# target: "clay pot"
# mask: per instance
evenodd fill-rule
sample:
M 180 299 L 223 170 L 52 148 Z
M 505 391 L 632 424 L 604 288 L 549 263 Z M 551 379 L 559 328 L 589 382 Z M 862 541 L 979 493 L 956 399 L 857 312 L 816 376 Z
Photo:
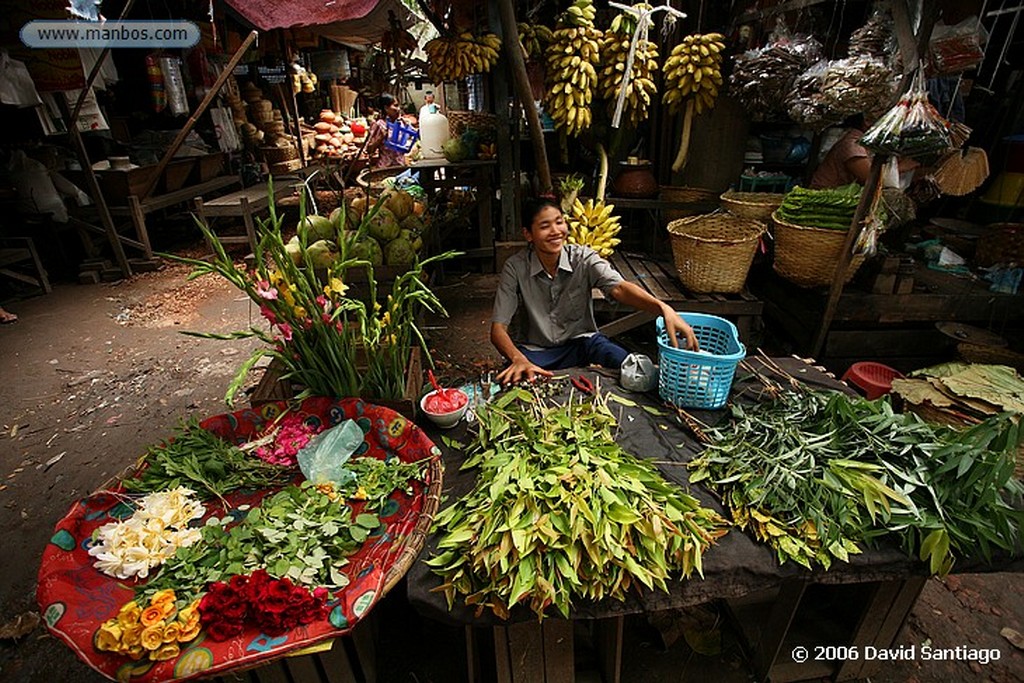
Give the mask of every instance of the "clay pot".
M 613 183 L 612 188 L 615 196 L 644 198 L 656 196 L 660 189 L 650 161 L 642 160 L 632 163 L 625 161 L 619 164 L 620 169 Z

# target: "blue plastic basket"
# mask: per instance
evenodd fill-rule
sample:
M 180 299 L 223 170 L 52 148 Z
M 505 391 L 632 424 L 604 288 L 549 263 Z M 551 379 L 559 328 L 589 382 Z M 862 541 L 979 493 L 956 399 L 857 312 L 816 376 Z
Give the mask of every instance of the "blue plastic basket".
M 738 363 L 745 358 L 746 352 L 744 345 L 740 342 L 736 327 L 729 321 L 716 316 L 701 314 L 680 312 L 680 316 L 694 329 L 701 351 L 695 352 L 673 347 L 665 330 L 663 317 L 657 319 L 659 354 L 659 393 L 662 399 L 682 408 L 718 409 L 726 403 Z
M 387 122 L 388 136 L 383 143 L 386 148 L 399 153 L 408 153 L 419 138 L 419 132 L 416 130 L 399 120 L 394 122 Z

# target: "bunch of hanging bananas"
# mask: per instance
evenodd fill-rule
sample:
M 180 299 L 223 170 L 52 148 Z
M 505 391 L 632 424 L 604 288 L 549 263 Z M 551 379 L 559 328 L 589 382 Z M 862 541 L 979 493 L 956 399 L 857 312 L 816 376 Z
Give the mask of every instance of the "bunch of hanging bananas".
M 477 37 L 467 31 L 454 36 L 443 36 L 430 41 L 423 47 L 429 58 L 427 67 L 429 79 L 435 83 L 460 80 L 470 75 L 488 72 L 498 60 L 502 41 L 496 34 L 485 34 Z
M 694 96 L 697 114 L 713 107 L 722 82 L 721 67 L 725 47 L 723 35 L 718 33 L 689 35 L 674 48 L 664 66 L 664 70 L 666 81 L 663 101 L 670 106 L 670 111 L 677 111 L 688 96 Z
M 604 65 L 599 75 L 598 92 L 603 99 L 609 100 L 609 115 L 614 112 L 621 89 L 630 47 L 636 26 L 636 16 L 624 12 L 615 17 L 603 38 L 601 46 L 601 60 Z M 634 128 L 647 117 L 647 110 L 656 91 L 654 76 L 658 68 L 658 50 L 656 44 L 647 40 L 639 40 L 636 46 L 626 98 L 624 102 L 623 114 Z M 651 9 L 650 5 L 643 3 L 633 6 L 640 11 Z
M 553 32 L 548 27 L 541 25 L 535 25 L 523 23 L 519 23 L 518 28 L 520 41 L 525 59 L 528 61 L 542 61 L 546 53 L 548 47 L 553 39 Z
M 568 243 L 589 246 L 601 256 L 606 258 L 612 254 L 615 246 L 619 244 L 621 240 L 616 237 L 621 228 L 618 216 L 613 215 L 614 205 L 590 199 L 584 204 L 577 198 L 567 219 L 569 227 Z
M 575 136 L 590 127 L 592 120 L 591 104 L 597 85 L 596 65 L 599 64 L 601 32 L 594 28 L 593 21 L 596 11 L 591 0 L 576 0 L 562 16 L 559 23 L 562 27 L 554 31 L 547 59 L 547 91 L 545 99 L 545 109 L 558 127 Z

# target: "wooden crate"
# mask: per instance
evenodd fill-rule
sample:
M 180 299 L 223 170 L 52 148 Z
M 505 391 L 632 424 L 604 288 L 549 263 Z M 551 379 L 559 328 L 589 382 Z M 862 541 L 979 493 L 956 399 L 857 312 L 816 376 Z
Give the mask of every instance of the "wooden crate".
M 409 362 L 406 369 L 406 380 L 405 391 L 402 398 L 397 400 L 387 400 L 364 397 L 372 403 L 390 408 L 411 420 L 415 419 L 419 407 L 418 400 L 423 381 L 421 350 L 414 346 L 411 350 Z M 298 389 L 289 381 L 282 379 L 285 369 L 283 365 L 275 359 L 266 369 L 263 377 L 250 397 L 250 404 L 255 408 L 269 402 L 290 400 L 298 393 Z

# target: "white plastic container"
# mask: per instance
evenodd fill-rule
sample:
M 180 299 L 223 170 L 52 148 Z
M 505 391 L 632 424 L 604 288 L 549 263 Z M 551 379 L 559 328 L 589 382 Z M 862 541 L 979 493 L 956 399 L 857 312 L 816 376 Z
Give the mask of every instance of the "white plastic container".
M 423 159 L 433 159 L 444 158 L 442 146 L 450 138 L 447 117 L 440 113 L 424 115 L 419 121 L 420 131 L 420 141 Z

